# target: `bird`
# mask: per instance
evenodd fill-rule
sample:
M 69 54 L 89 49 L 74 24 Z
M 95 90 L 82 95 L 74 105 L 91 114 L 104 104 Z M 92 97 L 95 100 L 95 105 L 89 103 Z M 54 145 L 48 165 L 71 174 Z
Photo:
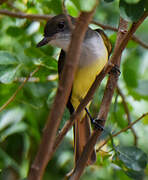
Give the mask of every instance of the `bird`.
M 108 61 L 112 48 L 111 44 L 107 36 L 102 29 L 98 29 L 94 30 L 88 27 L 83 41 L 81 47 L 80 57 L 77 69 L 74 78 L 70 95 L 67 103 L 67 107 L 72 115 L 82 100 L 85 96 L 93 83 L 96 77 L 101 71 L 104 67 Z M 55 47 L 62 48 L 59 56 L 58 65 L 58 69 L 59 79 L 60 79 L 64 65 L 66 54 L 68 50 L 72 35 L 73 28 L 75 27 L 77 19 L 69 15 L 61 14 L 55 16 L 48 20 L 45 26 L 44 31 L 44 36 L 42 40 L 37 44 L 37 47 L 41 47 L 47 44 L 51 45 Z M 74 127 L 74 145 L 75 163 L 77 163 L 89 138 L 91 135 L 91 126 L 89 116 L 84 109 L 81 113 L 79 120 L 75 122 Z M 87 161 L 87 165 L 92 165 L 96 160 L 96 153 L 94 149 Z M 86 108 L 89 109 L 90 101 Z

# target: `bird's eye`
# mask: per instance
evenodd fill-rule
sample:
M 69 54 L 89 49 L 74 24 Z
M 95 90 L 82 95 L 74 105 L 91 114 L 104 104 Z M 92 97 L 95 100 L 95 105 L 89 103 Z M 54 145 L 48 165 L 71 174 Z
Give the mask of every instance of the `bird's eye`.
M 58 27 L 61 31 L 65 26 L 64 22 L 60 22 L 58 23 Z

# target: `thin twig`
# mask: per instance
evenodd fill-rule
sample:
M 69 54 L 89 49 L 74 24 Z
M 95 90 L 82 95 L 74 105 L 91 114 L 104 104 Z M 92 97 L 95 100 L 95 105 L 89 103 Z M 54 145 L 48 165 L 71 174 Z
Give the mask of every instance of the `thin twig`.
M 126 103 L 126 98 L 122 91 L 121 90 L 117 84 L 117 93 L 121 96 L 122 100 L 122 101 L 126 115 L 127 116 L 128 124 L 129 126 L 131 123 L 131 118 L 130 113 L 127 102 Z M 131 130 L 133 134 L 134 138 L 134 145 L 137 146 L 137 135 L 133 127 L 131 125 Z
M 24 18 L 32 20 L 48 20 L 54 16 L 44 15 L 32 14 L 28 14 L 21 12 L 12 12 L 8 10 L 4 9 L 1 9 L 0 12 L 0 14 L 8 16 L 17 18 L 21 18 L 24 19 Z
M 136 120 L 134 121 L 126 127 L 114 134 L 112 134 L 112 137 L 115 137 L 119 135 L 124 132 L 126 132 L 129 128 L 130 130 L 133 125 L 134 125 L 146 116 L 148 115 L 148 112 L 146 113 L 141 116 Z M 98 152 L 99 152 L 102 147 L 106 144 L 107 144 L 110 139 L 109 137 L 108 139 L 107 139 L 102 143 L 104 144 L 100 144 L 102 145 L 95 151 Z
M 138 38 L 137 36 L 133 35 L 131 39 L 143 47 L 143 48 L 148 49 L 148 44 L 147 44 Z
M 53 149 L 57 131 L 67 102 L 71 89 L 74 76 L 78 62 L 80 54 L 80 48 L 86 31 L 89 23 L 92 17 L 94 10 L 90 12 L 85 12 L 81 13 L 73 33 L 71 42 L 67 54 L 66 59 L 60 80 L 59 85 L 55 99 L 47 122 L 44 129 L 43 135 L 39 149 L 34 161 L 31 167 L 29 174 L 28 180 L 40 180 L 42 177 L 45 169 L 50 158 L 49 154 L 50 155 Z
M 91 21 L 91 23 L 101 27 L 105 30 L 117 31 L 116 32 L 118 31 L 118 28 L 110 26 L 111 25 L 106 25 L 101 23 L 97 21 L 93 21 L 95 20 Z
M 19 92 L 24 86 L 31 76 L 32 77 L 40 68 L 40 66 L 38 66 L 28 77 L 27 76 L 21 85 L 20 83 L 20 85 L 13 94 L 0 108 L 0 112 L 4 110 L 15 98 L 16 96 Z
M 44 20 L 48 20 L 52 18 L 54 16 L 48 15 L 32 14 L 28 14 L 20 12 L 12 12 L 6 9 L 2 9 L 4 10 L 0 10 L 0 14 L 12 17 L 19 18 L 24 18 L 32 20 L 39 20 L 37 21 Z M 105 25 L 101 23 L 96 21 L 92 21 L 92 23 L 97 25 L 101 27 L 105 30 L 109 30 L 117 32 L 118 30 L 119 29 L 108 25 Z M 138 38 L 137 36 L 133 35 L 131 39 L 140 45 L 144 48 L 148 49 L 148 44 L 147 44 Z

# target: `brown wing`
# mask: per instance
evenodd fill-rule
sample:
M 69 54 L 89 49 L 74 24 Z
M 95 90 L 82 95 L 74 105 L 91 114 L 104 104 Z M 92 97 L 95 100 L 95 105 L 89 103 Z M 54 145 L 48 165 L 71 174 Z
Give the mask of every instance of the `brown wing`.
M 63 50 L 61 50 L 58 62 L 58 68 L 59 80 L 61 77 L 62 71 L 64 66 L 66 55 L 65 51 Z M 67 108 L 68 108 L 70 113 L 72 114 L 74 111 L 74 109 L 70 101 L 72 92 L 71 91 L 67 104 Z
M 61 78 L 61 74 L 64 66 L 66 54 L 64 50 L 61 50 L 58 62 L 58 70 L 59 80 Z

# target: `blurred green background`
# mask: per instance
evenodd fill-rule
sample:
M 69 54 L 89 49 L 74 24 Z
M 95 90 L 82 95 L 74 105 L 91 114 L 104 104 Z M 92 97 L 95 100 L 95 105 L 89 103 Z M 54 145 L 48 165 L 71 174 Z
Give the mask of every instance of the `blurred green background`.
M 40 67 L 33 77 L 25 84 L 21 91 L 18 92 L 16 98 L 5 108 L 1 109 L 0 116 L 0 179 L 5 180 L 16 180 L 26 178 L 30 164 L 34 158 L 41 138 L 43 128 L 54 98 L 58 84 L 57 69 L 57 60 L 61 49 L 46 46 L 42 48 L 36 48 L 36 44 L 40 41 L 43 35 L 43 31 L 46 21 L 41 20 L 39 21 L 4 16 L 0 14 L 0 107 L 2 107 L 20 85 L 27 76 L 37 68 Z M 97 153 L 97 162 L 92 166 L 86 168 L 85 172 L 81 178 L 83 180 L 128 180 L 132 179 L 143 180 L 148 180 L 147 154 L 148 150 L 148 116 L 145 117 L 133 127 L 137 137 L 135 141 L 132 130 L 126 131 L 113 139 Z M 129 112 L 131 121 L 134 121 L 144 113 L 148 112 L 148 50 L 134 41 L 130 41 L 122 56 L 121 73 L 118 84 L 118 86 L 124 95 Z M 147 7 L 146 0 L 108 0 L 105 1 L 101 0 L 94 15 L 94 20 L 114 27 L 118 27 L 120 14 L 129 21 L 130 26 L 132 21 L 136 21 Z M 47 167 L 43 180 L 48 180 L 52 179 L 57 180 L 62 179 L 73 167 L 73 136 L 71 130 L 67 135 Z M 43 14 L 56 15 L 62 13 L 62 0 L 17 0 L 3 1 L 0 2 L 0 10 L 6 9 L 15 12 L 21 12 L 33 14 Z M 106 126 L 106 130 L 102 135 L 101 139 L 98 143 L 97 147 L 109 136 L 107 132 L 116 132 L 122 129 L 128 125 L 127 117 L 120 92 L 115 91 Z M 69 14 L 77 18 L 81 10 L 90 10 L 94 4 L 95 0 L 66 0 L 65 3 Z M 90 108 L 94 117 L 97 115 L 105 86 L 106 78 L 96 93 Z M 148 17 L 137 31 L 136 35 L 139 39 L 148 44 Z M 105 30 L 114 47 L 116 37 L 116 32 L 109 30 Z M 60 127 L 61 129 L 65 122 L 69 117 L 69 113 L 66 109 Z M 92 28 L 99 28 L 91 24 Z

